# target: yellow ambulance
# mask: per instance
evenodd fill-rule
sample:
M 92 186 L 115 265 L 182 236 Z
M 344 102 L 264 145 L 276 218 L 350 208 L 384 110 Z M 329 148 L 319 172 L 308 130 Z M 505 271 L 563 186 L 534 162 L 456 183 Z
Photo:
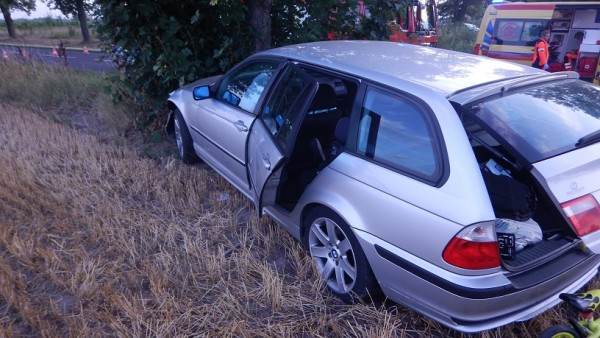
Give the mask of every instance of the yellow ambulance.
M 533 47 L 544 31 L 548 31 L 550 35 L 549 43 L 550 47 L 549 71 L 576 70 L 583 80 L 596 82 L 600 81 L 600 1 L 596 2 L 513 2 L 497 3 L 489 5 L 484 15 L 474 48 L 474 53 L 525 64 L 532 64 Z

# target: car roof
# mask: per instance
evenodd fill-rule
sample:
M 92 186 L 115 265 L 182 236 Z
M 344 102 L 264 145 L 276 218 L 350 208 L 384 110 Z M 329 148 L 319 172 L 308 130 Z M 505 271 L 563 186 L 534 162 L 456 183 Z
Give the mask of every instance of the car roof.
M 531 74 L 536 75 L 544 72 L 527 66 L 497 60 L 485 57 L 442 49 L 400 43 L 381 41 L 322 41 L 281 47 L 262 52 L 257 55 L 269 55 L 283 57 L 324 67 L 357 76 L 399 89 L 411 84 L 434 90 L 446 96 L 465 89 L 492 82 Z

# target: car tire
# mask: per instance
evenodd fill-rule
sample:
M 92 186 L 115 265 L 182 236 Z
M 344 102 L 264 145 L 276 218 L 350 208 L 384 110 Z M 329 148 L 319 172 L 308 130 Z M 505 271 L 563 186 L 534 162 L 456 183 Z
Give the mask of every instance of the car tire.
M 326 284 L 329 291 L 347 303 L 370 301 L 375 300 L 380 294 L 380 289 L 366 257 L 358 241 L 348 225 L 339 215 L 329 209 L 322 207 L 315 207 L 308 212 L 305 218 L 303 243 L 307 249 L 320 276 Z
M 570 325 L 556 325 L 544 330 L 540 336 L 540 338 L 577 338 L 581 337 L 578 331 Z
M 177 108 L 174 113 L 174 127 L 174 134 L 176 142 L 178 155 L 183 162 L 187 164 L 192 164 L 197 163 L 199 159 L 195 152 L 193 145 L 193 141 L 190 134 L 189 129 L 180 111 Z

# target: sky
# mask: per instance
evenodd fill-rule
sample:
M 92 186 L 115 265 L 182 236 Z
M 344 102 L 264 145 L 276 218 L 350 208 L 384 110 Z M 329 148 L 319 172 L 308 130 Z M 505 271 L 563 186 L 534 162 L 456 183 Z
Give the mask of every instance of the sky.
M 29 17 L 26 12 L 20 11 L 11 11 L 11 15 L 13 19 L 34 18 L 41 18 L 49 16 L 56 17 L 60 16 L 60 17 L 64 16 L 57 10 L 53 10 L 49 8 L 43 1 L 37 0 L 36 3 L 36 10 L 31 12 L 31 14 Z

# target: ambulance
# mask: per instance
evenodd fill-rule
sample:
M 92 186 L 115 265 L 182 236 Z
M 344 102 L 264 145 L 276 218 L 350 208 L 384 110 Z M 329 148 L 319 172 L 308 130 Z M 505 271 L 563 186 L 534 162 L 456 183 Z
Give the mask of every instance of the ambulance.
M 512 2 L 498 3 L 489 5 L 484 15 L 474 48 L 475 54 L 531 65 L 533 54 L 533 46 L 546 29 L 550 34 L 549 40 L 550 48 L 549 71 L 553 72 L 568 70 L 573 70 L 579 73 L 581 79 L 600 84 L 600 1 L 594 2 Z

